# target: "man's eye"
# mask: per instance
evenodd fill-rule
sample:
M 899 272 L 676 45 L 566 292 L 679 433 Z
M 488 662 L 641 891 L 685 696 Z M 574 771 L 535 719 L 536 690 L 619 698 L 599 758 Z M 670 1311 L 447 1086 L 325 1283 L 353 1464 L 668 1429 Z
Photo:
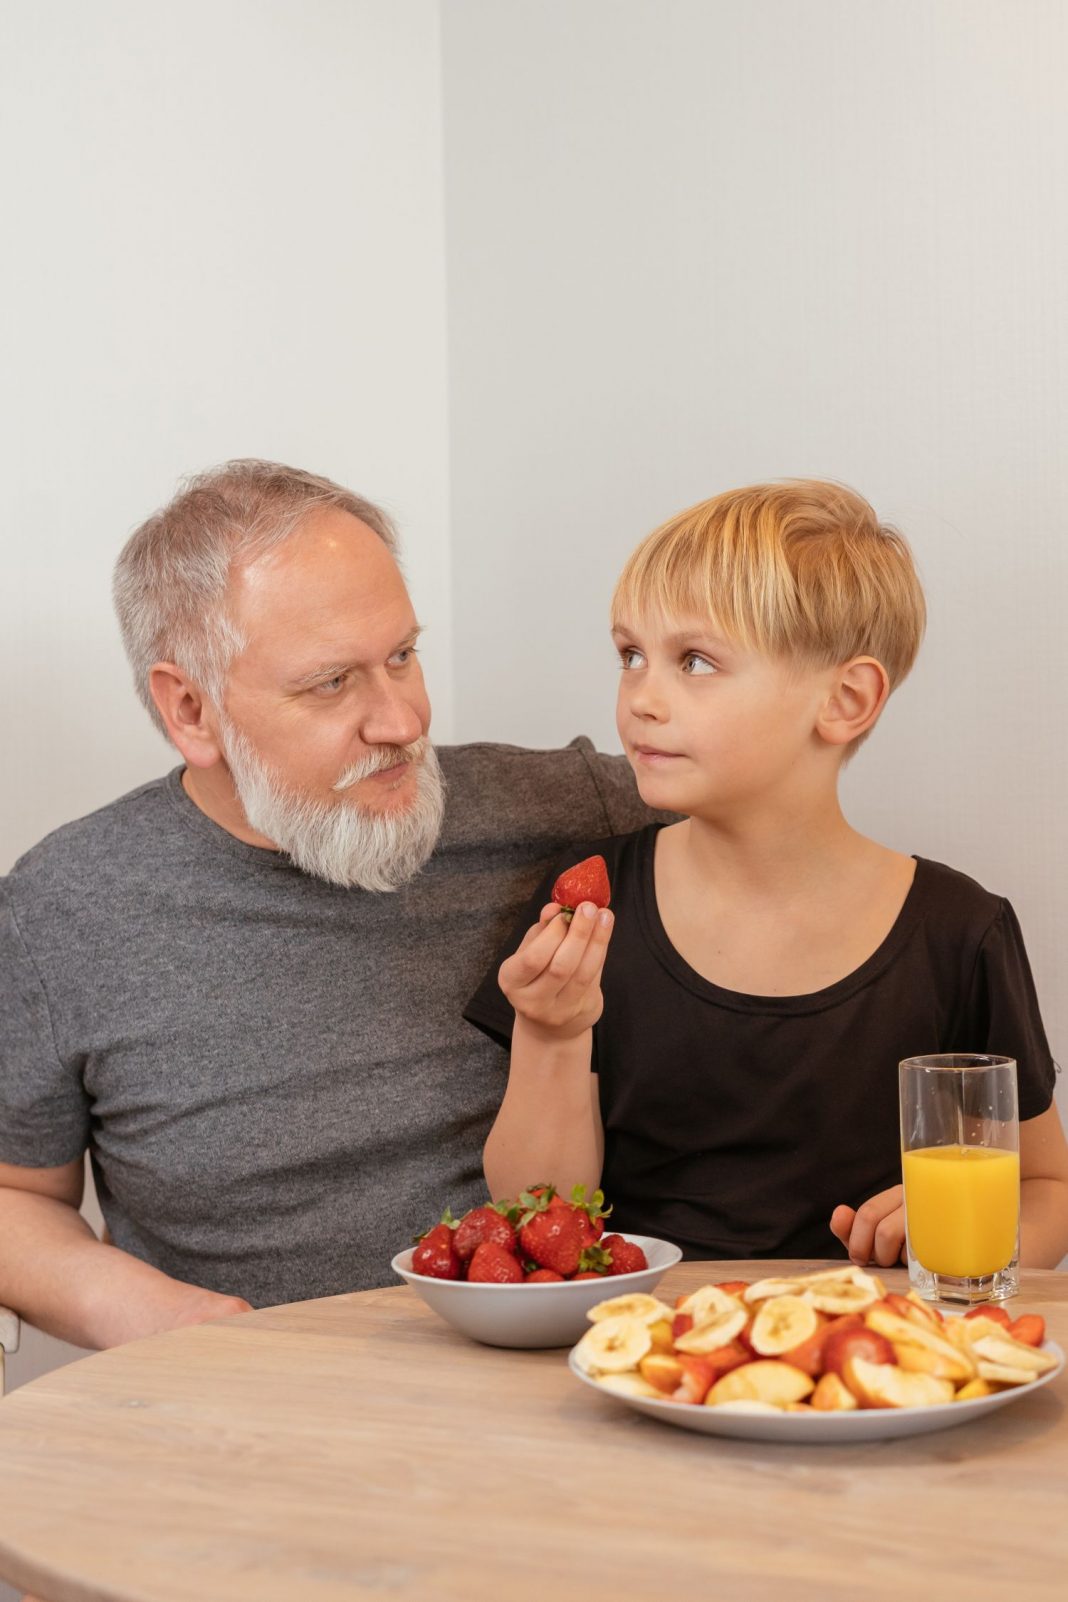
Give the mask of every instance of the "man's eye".
M 404 648 L 394 653 L 390 660 L 390 665 L 403 667 L 408 665 L 417 654 L 417 648 L 413 645 Z
M 626 648 L 620 651 L 620 662 L 624 671 L 634 670 L 644 664 L 644 655 L 635 648 Z
M 340 693 L 346 683 L 347 675 L 339 674 L 314 686 L 314 693 L 323 697 L 329 698 Z
M 719 672 L 714 664 L 704 657 L 693 651 L 685 655 L 683 659 L 683 671 L 691 676 L 705 676 Z

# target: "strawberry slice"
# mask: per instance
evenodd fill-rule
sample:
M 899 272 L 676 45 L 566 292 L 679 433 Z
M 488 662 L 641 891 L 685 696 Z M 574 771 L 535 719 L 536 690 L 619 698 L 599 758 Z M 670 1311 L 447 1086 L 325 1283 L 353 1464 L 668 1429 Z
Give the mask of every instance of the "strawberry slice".
M 606 908 L 610 901 L 610 887 L 605 860 L 599 855 L 594 855 L 564 871 L 557 879 L 552 890 L 551 899 L 568 913 L 573 913 L 582 902 L 589 902 L 600 908 Z

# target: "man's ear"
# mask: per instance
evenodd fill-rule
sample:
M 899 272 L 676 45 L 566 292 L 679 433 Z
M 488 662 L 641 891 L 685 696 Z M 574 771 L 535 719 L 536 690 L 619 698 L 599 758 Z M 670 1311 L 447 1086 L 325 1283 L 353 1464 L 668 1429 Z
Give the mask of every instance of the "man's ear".
M 219 761 L 223 756 L 211 708 L 200 688 L 179 666 L 169 662 L 158 662 L 152 667 L 149 674 L 149 687 L 152 698 L 165 724 L 170 739 L 191 767 L 209 768 Z
M 858 657 L 847 662 L 836 671 L 831 690 L 817 720 L 817 732 L 822 740 L 829 745 L 847 746 L 870 730 L 877 720 L 890 693 L 889 679 L 885 667 L 873 657 Z

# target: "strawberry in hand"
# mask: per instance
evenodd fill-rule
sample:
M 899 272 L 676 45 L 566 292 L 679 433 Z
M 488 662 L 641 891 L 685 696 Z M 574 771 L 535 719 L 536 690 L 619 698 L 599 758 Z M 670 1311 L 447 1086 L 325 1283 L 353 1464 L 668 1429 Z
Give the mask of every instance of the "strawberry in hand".
M 564 916 L 568 919 L 582 902 L 588 902 L 600 908 L 607 908 L 610 902 L 610 887 L 605 860 L 599 855 L 594 855 L 566 870 L 557 878 L 551 893 L 552 901 L 562 907 Z

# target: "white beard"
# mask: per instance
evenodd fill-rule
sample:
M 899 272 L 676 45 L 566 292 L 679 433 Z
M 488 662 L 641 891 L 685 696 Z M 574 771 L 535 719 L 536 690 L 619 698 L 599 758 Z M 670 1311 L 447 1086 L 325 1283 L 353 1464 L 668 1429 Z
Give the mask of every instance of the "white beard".
M 300 870 L 339 886 L 379 892 L 393 891 L 409 881 L 429 859 L 440 833 L 444 807 L 444 788 L 436 753 L 426 736 L 406 747 L 380 747 L 371 757 L 346 769 L 333 788 L 339 794 L 375 772 L 405 760 L 417 762 L 416 798 L 404 811 L 374 812 L 361 808 L 357 801 L 341 799 L 332 805 L 287 789 L 263 761 L 249 739 L 223 716 L 220 731 L 224 753 L 234 785 L 250 826 L 288 856 Z

